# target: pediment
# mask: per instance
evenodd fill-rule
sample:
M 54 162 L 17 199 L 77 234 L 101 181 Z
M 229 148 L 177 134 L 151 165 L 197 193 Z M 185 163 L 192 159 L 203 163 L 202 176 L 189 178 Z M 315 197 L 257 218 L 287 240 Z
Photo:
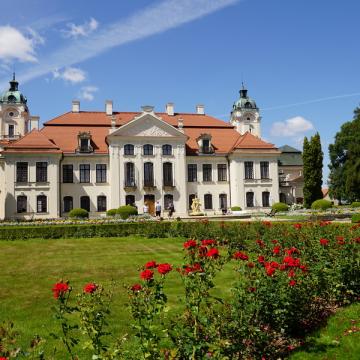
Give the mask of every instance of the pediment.
M 109 136 L 112 137 L 120 136 L 129 137 L 177 137 L 186 138 L 188 137 L 171 125 L 165 122 L 160 118 L 154 115 L 150 114 L 145 114 L 145 115 L 137 117 L 133 120 L 119 128 L 113 131 Z

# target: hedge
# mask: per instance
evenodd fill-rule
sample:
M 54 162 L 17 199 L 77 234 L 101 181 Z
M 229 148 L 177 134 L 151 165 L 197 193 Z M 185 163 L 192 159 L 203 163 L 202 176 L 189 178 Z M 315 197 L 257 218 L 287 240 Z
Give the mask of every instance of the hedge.
M 327 210 L 327 209 L 332 207 L 332 202 L 324 199 L 321 199 L 314 201 L 311 206 L 311 209 L 320 210 Z
M 130 205 L 124 205 L 126 206 L 122 206 L 117 209 L 117 214 L 124 220 L 128 218 L 132 215 L 137 215 L 138 213 L 137 208 L 134 207 Z
M 87 210 L 86 209 L 78 208 L 73 208 L 69 213 L 69 218 L 77 218 L 81 219 L 84 218 L 88 218 L 89 216 L 89 214 Z
M 360 207 L 360 203 L 358 200 L 357 202 L 353 202 L 351 205 L 352 208 L 356 208 Z
M 235 211 L 241 211 L 242 210 L 240 206 L 234 206 L 230 208 L 232 209 L 230 210 Z
M 352 223 L 360 223 L 360 214 L 353 214 L 351 219 Z
M 276 203 L 275 202 L 272 206 L 272 210 L 276 211 L 277 212 L 283 212 L 288 211 L 289 207 L 287 204 L 280 202 Z

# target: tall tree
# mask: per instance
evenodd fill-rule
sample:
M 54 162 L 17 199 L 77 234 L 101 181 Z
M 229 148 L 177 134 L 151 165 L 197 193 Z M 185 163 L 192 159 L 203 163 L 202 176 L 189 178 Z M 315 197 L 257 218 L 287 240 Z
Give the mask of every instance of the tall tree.
M 329 146 L 330 164 L 329 166 L 330 170 L 330 195 L 339 200 L 352 201 L 360 200 L 360 108 L 356 108 L 354 112 L 354 117 L 352 121 L 347 122 L 342 125 L 340 130 L 335 136 L 335 142 Z
M 323 152 L 322 152 L 320 136 L 318 132 L 312 137 L 309 142 L 306 136 L 304 139 L 303 149 L 304 179 L 304 186 L 303 190 L 304 196 L 304 207 L 309 208 L 314 201 L 322 198 L 323 197 L 321 189 L 322 185 Z

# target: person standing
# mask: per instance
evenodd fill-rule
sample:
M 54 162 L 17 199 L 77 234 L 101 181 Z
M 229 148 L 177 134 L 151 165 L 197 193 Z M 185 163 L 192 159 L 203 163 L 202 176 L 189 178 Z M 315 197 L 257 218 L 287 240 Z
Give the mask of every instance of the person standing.
M 172 218 L 172 216 L 175 211 L 174 205 L 173 202 L 170 202 L 168 208 L 169 213 L 168 214 L 169 218 Z
M 149 208 L 147 204 L 148 203 L 144 203 L 143 209 L 143 213 L 144 215 L 149 213 Z
M 157 201 L 155 205 L 155 209 L 156 217 L 159 217 L 160 219 L 161 215 L 161 205 L 159 201 Z

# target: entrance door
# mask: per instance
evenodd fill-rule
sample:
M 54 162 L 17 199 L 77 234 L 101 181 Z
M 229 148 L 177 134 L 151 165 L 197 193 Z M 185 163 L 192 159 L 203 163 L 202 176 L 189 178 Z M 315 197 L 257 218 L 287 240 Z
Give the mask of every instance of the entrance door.
M 155 195 L 149 194 L 145 195 L 144 196 L 144 204 L 146 203 L 148 205 L 149 209 L 149 214 L 154 215 L 155 215 Z

